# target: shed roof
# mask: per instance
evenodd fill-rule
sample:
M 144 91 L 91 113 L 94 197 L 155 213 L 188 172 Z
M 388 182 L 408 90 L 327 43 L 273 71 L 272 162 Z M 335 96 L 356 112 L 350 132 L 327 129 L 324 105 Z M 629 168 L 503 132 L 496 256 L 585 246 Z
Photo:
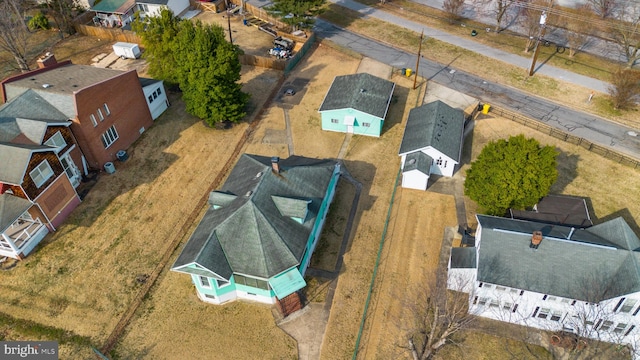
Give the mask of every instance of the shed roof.
M 367 73 L 360 73 L 350 75 L 336 76 L 319 109 L 320 112 L 341 109 L 354 109 L 374 116 L 384 120 L 388 109 L 391 97 L 395 87 L 395 83 L 372 75 Z
M 471 269 L 476 268 L 476 247 L 453 247 L 451 250 L 451 268 L 469 268 Z
M 587 204 L 584 198 L 575 196 L 557 195 L 547 195 L 538 202 L 532 211 L 524 210 L 518 210 L 510 209 L 511 218 L 526 220 L 530 220 L 554 224 L 579 227 L 588 227 L 593 225 Z
M 411 152 L 420 150 L 431 146 L 455 161 L 460 162 L 462 143 L 462 137 L 464 129 L 464 114 L 462 110 L 453 108 L 441 101 L 438 100 L 413 109 L 410 111 L 399 152 L 399 154 L 405 154 Z
M 232 274 L 237 273 L 267 279 L 299 264 L 304 254 L 308 239 L 336 166 L 336 161 L 312 159 L 294 156 L 279 161 L 281 173 L 274 173 L 271 169 L 271 158 L 255 155 L 243 154 L 231 172 L 223 187 L 212 199 L 222 206 L 216 209 L 210 207 L 188 241 L 172 268 L 187 272 L 185 265 L 196 263 L 212 272 L 229 279 Z M 307 216 L 302 224 L 281 213 L 284 205 L 287 209 L 286 213 L 297 209 L 298 202 L 294 201 L 294 207 L 282 203 L 282 198 L 309 200 Z M 234 194 L 234 199 L 225 194 Z M 279 200 L 274 202 L 273 196 Z
M 430 175 L 430 169 L 433 159 L 428 155 L 420 151 L 416 151 L 407 155 L 405 161 L 402 171 L 406 172 L 414 170 L 417 170 L 427 175 Z
M 478 215 L 478 221 L 481 227 L 478 267 L 478 281 L 485 282 L 593 303 L 631 293 L 640 291 L 640 241 L 623 218 L 617 218 L 586 229 L 578 229 L 557 225 L 552 225 L 536 222 Z M 543 239 L 537 250 L 530 248 L 532 232 L 537 230 L 542 231 Z

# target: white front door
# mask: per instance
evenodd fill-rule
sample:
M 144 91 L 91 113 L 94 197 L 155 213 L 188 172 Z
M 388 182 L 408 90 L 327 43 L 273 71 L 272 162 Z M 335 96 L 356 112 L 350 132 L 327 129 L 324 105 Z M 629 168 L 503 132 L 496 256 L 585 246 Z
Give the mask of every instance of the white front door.
M 60 160 L 67 175 L 70 181 L 75 188 L 80 184 L 81 176 L 80 171 L 71 158 L 68 154 L 60 158 Z

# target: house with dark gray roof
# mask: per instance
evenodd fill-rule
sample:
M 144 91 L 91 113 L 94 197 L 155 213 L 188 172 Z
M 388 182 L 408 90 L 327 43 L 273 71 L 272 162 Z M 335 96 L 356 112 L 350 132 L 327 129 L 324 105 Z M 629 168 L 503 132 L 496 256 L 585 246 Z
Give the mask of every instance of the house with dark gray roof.
M 399 152 L 401 158 L 402 178 L 402 186 L 408 188 L 426 190 L 430 174 L 452 177 L 457 165 L 460 165 L 463 140 L 465 118 L 462 110 L 453 108 L 442 101 L 438 100 L 410 110 Z
M 304 275 L 320 236 L 327 212 L 332 201 L 340 174 L 340 166 L 335 160 L 322 160 L 293 156 L 286 159 L 272 158 L 255 155 L 243 154 L 238 161 L 221 189 L 211 192 L 208 199 L 208 209 L 172 267 L 172 271 L 189 274 L 202 301 L 219 304 L 238 299 L 245 299 L 272 304 L 293 294 L 306 286 Z
M 624 219 L 620 217 L 586 228 L 550 224 L 541 222 L 477 215 L 476 247 L 452 249 L 449 263 L 448 278 L 448 288 L 469 292 L 469 312 L 481 316 L 546 330 L 557 331 L 561 330 L 574 332 L 580 336 L 606 341 L 635 345 L 640 337 L 640 320 L 636 316 L 640 311 L 640 240 Z
M 350 133 L 377 137 L 381 135 L 382 130 L 395 87 L 395 83 L 366 73 L 353 74 L 335 77 L 319 109 L 323 130 Z
M 531 209 L 522 210 L 510 209 L 509 211 L 510 217 L 516 219 L 529 220 L 559 225 L 571 226 L 580 228 L 592 226 L 593 223 L 590 217 L 588 205 L 585 198 L 576 196 L 558 195 L 551 194 L 544 197 Z

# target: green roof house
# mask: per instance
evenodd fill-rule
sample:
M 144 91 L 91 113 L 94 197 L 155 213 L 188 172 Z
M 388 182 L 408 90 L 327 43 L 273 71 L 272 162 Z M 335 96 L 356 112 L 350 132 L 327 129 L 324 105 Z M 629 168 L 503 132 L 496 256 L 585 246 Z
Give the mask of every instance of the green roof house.
M 365 73 L 360 73 L 351 75 L 337 76 L 334 80 L 319 109 L 321 116 L 323 130 L 349 133 L 379 137 L 387 114 L 395 86 L 393 82 Z
M 402 182 L 402 187 L 422 190 L 426 190 L 430 174 L 452 177 L 456 166 L 460 163 L 463 142 L 464 124 L 465 120 L 462 110 L 453 108 L 439 100 L 415 108 L 410 111 L 399 152 L 403 177 Z
M 244 299 L 273 304 L 305 287 L 304 275 L 318 240 L 340 176 L 340 166 L 335 160 L 323 160 L 295 157 L 282 159 L 243 154 L 220 190 L 211 192 L 209 196 L 209 208 L 172 267 L 173 271 L 189 274 L 202 301 L 219 304 L 238 299 Z
M 133 19 L 134 12 L 137 10 L 135 0 L 102 0 L 99 2 L 94 4 L 94 6 L 89 9 L 93 11 L 97 14 L 94 18 L 94 25 L 112 28 L 113 27 L 121 27 L 130 23 Z

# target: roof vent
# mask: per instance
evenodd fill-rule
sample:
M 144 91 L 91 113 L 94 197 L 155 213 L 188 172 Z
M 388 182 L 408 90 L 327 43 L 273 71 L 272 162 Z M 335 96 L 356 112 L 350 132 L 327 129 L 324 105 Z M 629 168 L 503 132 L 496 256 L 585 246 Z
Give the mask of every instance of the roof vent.
M 245 195 L 246 197 L 250 197 L 253 193 L 254 192 L 250 190 L 248 191 L 247 191 Z
M 41 86 L 46 89 L 51 87 L 53 85 L 49 84 L 46 83 Z
M 255 177 L 256 178 L 260 178 L 263 174 L 263 172 L 258 172 Z
M 367 91 L 363 88 L 361 88 L 360 91 L 360 93 L 364 93 Z
M 416 163 L 416 159 L 412 158 L 413 159 L 409 159 L 407 163 L 410 165 L 412 165 Z
M 540 244 L 543 238 L 543 235 L 541 231 L 534 231 L 532 235 L 531 242 L 529 247 L 533 249 L 538 249 L 538 247 Z

